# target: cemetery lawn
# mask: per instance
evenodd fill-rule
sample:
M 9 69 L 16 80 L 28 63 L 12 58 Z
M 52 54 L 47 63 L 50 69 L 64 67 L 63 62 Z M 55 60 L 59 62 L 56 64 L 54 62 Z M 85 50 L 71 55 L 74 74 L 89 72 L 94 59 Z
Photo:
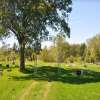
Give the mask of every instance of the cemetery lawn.
M 34 67 L 34 63 L 29 62 L 28 61 L 26 65 L 26 69 L 23 73 L 18 71 L 18 67 L 10 64 L 11 70 L 12 71 L 8 72 L 6 66 L 5 68 L 5 64 L 3 64 L 3 74 L 2 78 L 0 75 L 0 100 L 99 100 L 100 98 L 100 66 L 92 65 L 88 64 L 85 68 L 83 65 L 78 64 L 74 65 L 70 65 L 62 64 L 58 67 L 57 68 L 57 64 L 53 63 L 48 63 L 40 62 L 38 63 L 38 67 Z M 83 74 L 79 76 L 77 75 L 76 74 L 76 70 L 80 69 L 79 70 L 81 69 Z

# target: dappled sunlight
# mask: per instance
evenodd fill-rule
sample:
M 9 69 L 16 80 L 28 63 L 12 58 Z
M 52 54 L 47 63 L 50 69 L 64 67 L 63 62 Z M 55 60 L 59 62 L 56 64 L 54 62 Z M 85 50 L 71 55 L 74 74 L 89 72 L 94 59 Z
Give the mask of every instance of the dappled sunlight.
M 48 82 L 56 81 L 65 83 L 76 84 L 92 83 L 96 82 L 100 82 L 100 72 L 98 72 L 90 70 L 86 70 L 82 69 L 83 73 L 82 75 L 78 75 L 77 76 L 76 71 L 80 69 L 75 69 L 67 68 L 69 69 L 65 68 L 67 69 L 56 67 L 46 66 L 42 66 L 40 67 L 27 68 L 23 73 L 24 73 L 24 76 L 16 76 L 12 75 L 12 77 L 11 75 L 12 79 L 17 80 L 29 80 L 44 81 L 50 81 Z

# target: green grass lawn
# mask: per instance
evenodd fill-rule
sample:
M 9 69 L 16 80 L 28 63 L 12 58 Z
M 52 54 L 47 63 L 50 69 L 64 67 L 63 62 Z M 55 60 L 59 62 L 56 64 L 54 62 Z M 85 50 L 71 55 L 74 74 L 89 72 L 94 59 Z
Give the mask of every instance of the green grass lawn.
M 0 100 L 99 100 L 100 98 L 100 66 L 92 65 L 87 65 L 87 67 L 86 68 L 79 64 L 77 64 L 73 66 L 69 66 L 65 64 L 62 64 L 58 67 L 57 68 L 58 65 L 54 63 L 49 63 L 39 62 L 37 67 L 34 67 L 34 63 L 30 62 L 27 62 L 26 66 L 27 66 L 26 70 L 22 73 L 18 71 L 18 67 L 16 65 L 16 67 L 11 65 L 11 72 L 7 72 L 7 70 L 5 66 L 5 64 L 3 64 L 4 69 L 3 70 L 3 75 L 4 76 L 0 77 Z M 79 76 L 75 73 L 77 69 L 79 69 L 83 70 L 83 74 Z

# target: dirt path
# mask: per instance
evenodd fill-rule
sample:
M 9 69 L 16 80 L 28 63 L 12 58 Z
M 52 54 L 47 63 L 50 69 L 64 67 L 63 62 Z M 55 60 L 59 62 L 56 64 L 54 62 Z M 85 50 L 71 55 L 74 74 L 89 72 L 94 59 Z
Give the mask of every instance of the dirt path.
M 25 100 L 25 99 L 29 94 L 32 88 L 36 87 L 35 86 L 38 82 L 33 81 L 29 84 L 31 85 L 29 85 L 24 89 L 19 97 L 19 98 L 16 99 L 18 100 Z
M 45 88 L 45 92 L 44 92 L 42 100 L 46 100 L 51 88 L 51 84 L 52 86 L 51 82 L 48 82 Z

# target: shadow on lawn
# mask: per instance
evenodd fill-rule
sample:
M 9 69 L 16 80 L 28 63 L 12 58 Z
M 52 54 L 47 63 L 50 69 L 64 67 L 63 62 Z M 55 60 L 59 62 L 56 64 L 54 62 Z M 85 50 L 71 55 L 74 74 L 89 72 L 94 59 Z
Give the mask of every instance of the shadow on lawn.
M 37 67 L 39 68 L 34 67 L 35 71 L 36 71 L 37 68 L 37 71 L 38 72 L 34 72 L 34 70 L 31 68 L 27 68 L 23 73 L 26 75 L 24 76 L 12 76 L 13 79 L 18 80 L 28 80 L 32 79 L 38 81 L 48 81 L 52 82 L 53 81 L 57 81 L 65 83 L 77 84 L 92 83 L 96 82 L 100 82 L 100 72 L 97 72 L 88 70 L 84 70 L 85 73 L 83 75 L 79 76 L 75 74 L 75 73 L 77 69 L 66 69 L 55 67 L 47 66 L 43 66 L 41 67 Z

